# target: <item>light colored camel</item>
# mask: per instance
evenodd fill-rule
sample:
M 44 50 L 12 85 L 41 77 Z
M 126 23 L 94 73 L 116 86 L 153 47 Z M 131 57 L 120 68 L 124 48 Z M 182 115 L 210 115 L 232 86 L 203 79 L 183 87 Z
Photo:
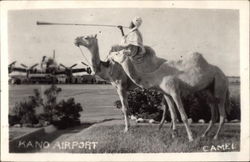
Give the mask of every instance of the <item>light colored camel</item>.
M 142 58 L 138 59 L 134 56 L 129 56 L 122 52 L 118 52 L 112 53 L 112 58 L 121 65 L 126 73 L 131 79 L 135 83 L 139 86 L 145 88 L 156 88 L 164 93 L 164 97 L 168 103 L 173 124 L 173 130 L 175 131 L 176 127 L 175 125 L 176 115 L 174 107 L 174 103 L 176 105 L 187 131 L 189 141 L 193 141 L 193 136 L 187 121 L 187 116 L 184 109 L 180 95 L 182 93 L 187 94 L 208 89 L 213 99 L 209 104 L 211 108 L 211 119 L 208 127 L 203 134 L 202 137 L 205 137 L 207 133 L 211 130 L 211 128 L 216 121 L 215 113 L 218 106 L 220 117 L 220 121 L 218 129 L 213 139 L 217 139 L 220 131 L 224 123 L 224 120 L 226 115 L 226 111 L 228 112 L 230 107 L 226 105 L 228 105 L 229 98 L 228 83 L 227 77 L 224 74 L 218 67 L 210 64 L 204 59 L 202 55 L 196 52 L 188 54 L 183 60 L 177 61 L 167 61 L 163 59 L 156 56 L 154 52 L 150 47 L 146 47 L 146 53 L 142 61 Z
M 91 57 L 92 70 L 96 73 L 94 74 L 99 76 L 105 80 L 110 81 L 112 85 L 116 88 L 118 94 L 121 101 L 123 114 L 124 114 L 125 127 L 124 132 L 127 132 L 129 127 L 129 121 L 127 113 L 128 105 L 127 96 L 127 92 L 132 89 L 138 87 L 126 74 L 121 65 L 113 61 L 105 62 L 101 61 L 100 58 L 99 52 L 98 43 L 97 39 L 95 37 L 97 36 L 87 36 L 83 37 L 80 37 L 76 38 L 75 43 L 78 46 L 82 45 L 83 46 L 87 48 L 90 51 Z M 164 105 L 163 109 L 164 115 L 166 110 L 166 109 Z M 162 120 L 165 120 L 164 116 L 163 118 L 162 116 Z
M 211 110 L 211 119 L 208 127 L 205 131 L 202 136 L 206 136 L 216 120 L 215 116 L 217 105 L 220 113 L 220 123 L 217 131 L 213 139 L 217 139 L 219 133 L 224 122 L 226 111 L 229 111 L 229 107 L 227 107 L 229 94 L 228 91 L 228 82 L 226 77 L 218 67 L 208 64 L 201 54 L 197 53 L 193 53 L 188 57 L 181 61 L 167 61 L 161 58 L 157 58 L 152 48 L 146 47 L 146 54 L 142 61 L 137 61 L 136 56 L 132 58 L 121 53 L 113 53 L 112 58 L 122 66 L 132 81 L 141 87 L 148 88 L 155 88 L 163 92 L 169 107 L 172 120 L 172 128 L 174 133 L 176 129 L 176 115 L 174 105 L 176 105 L 180 113 L 188 134 L 189 141 L 193 141 L 192 133 L 187 122 L 187 116 L 184 110 L 180 96 L 180 92 L 186 94 L 204 90 L 208 90 L 212 96 L 214 102 L 209 103 Z M 92 54 L 98 54 L 98 45 L 96 36 L 85 36 L 76 38 L 76 43 L 84 46 L 88 48 Z M 92 55 L 92 61 L 94 68 L 98 67 L 100 60 L 99 55 Z

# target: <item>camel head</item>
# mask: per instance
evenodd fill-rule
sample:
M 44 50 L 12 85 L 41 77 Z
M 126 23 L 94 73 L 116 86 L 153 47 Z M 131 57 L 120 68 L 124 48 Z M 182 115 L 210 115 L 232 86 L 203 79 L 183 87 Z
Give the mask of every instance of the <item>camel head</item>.
M 83 46 L 89 49 L 92 48 L 96 47 L 98 43 L 97 39 L 97 35 L 96 34 L 94 35 L 90 35 L 78 37 L 75 39 L 75 45 L 78 46 L 82 45 Z

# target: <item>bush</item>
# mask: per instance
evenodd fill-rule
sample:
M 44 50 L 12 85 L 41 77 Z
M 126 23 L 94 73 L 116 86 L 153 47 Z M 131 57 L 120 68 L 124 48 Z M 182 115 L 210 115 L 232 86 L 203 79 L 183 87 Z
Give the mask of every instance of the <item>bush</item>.
M 135 89 L 129 92 L 128 97 L 128 104 L 129 106 L 128 111 L 128 115 L 134 115 L 141 118 L 151 118 L 158 121 L 161 119 L 162 113 L 161 106 L 162 94 L 154 90 L 150 90 L 138 88 Z M 114 102 L 114 104 L 117 108 L 121 108 L 121 102 L 118 100 Z
M 49 123 L 53 124 L 59 128 L 65 128 L 77 125 L 81 124 L 80 123 L 80 112 L 83 110 L 80 104 L 75 102 L 74 98 L 71 98 L 67 100 L 68 101 L 63 100 L 58 103 L 57 104 L 57 99 L 58 95 L 61 91 L 61 88 L 59 88 L 55 85 L 50 85 L 52 86 L 45 90 L 44 95 L 45 93 L 45 102 L 41 97 L 39 92 L 36 88 L 34 91 L 34 95 L 29 97 L 28 99 L 16 104 L 14 108 L 13 109 L 12 115 L 9 115 L 9 123 L 10 125 L 19 124 L 37 124 L 45 126 Z M 37 107 L 41 107 L 42 106 L 44 110 L 44 113 L 37 115 L 36 116 L 35 110 Z
M 44 108 L 44 113 L 43 117 L 45 117 L 47 121 L 52 122 L 52 118 L 54 113 L 55 108 L 57 104 L 57 98 L 60 92 L 61 92 L 61 88 L 58 88 L 56 85 L 52 84 L 50 88 L 49 88 L 44 91 L 44 95 L 46 96 L 44 106 L 43 104 Z
M 13 119 L 17 120 L 16 123 L 25 124 L 30 123 L 34 124 L 38 121 L 37 120 L 35 113 L 35 106 L 29 101 L 22 101 L 18 103 L 17 103 L 13 109 L 13 113 L 11 114 L 13 114 L 12 121 Z
M 78 103 L 76 104 L 73 97 L 67 100 L 68 101 L 62 100 L 60 103 L 56 105 L 54 111 L 53 110 L 52 124 L 59 128 L 60 129 L 62 129 L 73 126 L 81 124 L 80 123 L 80 116 L 79 112 L 83 111 L 82 106 Z
M 197 92 L 193 94 L 190 94 L 186 96 L 181 96 L 182 98 L 183 104 L 188 117 L 189 119 L 190 117 L 193 121 L 194 122 L 198 122 L 199 119 L 203 119 L 207 122 L 210 120 L 211 116 L 211 112 L 210 108 L 208 104 L 209 100 L 211 100 L 211 96 L 205 91 L 200 91 L 202 92 Z M 210 102 L 214 102 L 216 101 L 212 101 Z M 181 119 L 180 120 L 181 122 Z
M 47 121 L 51 123 L 60 129 L 62 129 L 81 124 L 80 123 L 80 113 L 83 109 L 79 103 L 76 104 L 74 98 L 71 98 L 67 100 L 68 101 L 63 100 L 58 103 L 57 102 L 57 98 L 60 92 L 61 92 L 61 88 L 59 88 L 55 85 L 52 85 L 49 89 L 45 90 L 44 95 L 45 93 L 46 98 L 46 102 L 44 103 L 44 107 L 45 113 L 40 116 L 41 119 Z
M 241 119 L 240 114 L 241 114 L 240 103 L 240 95 L 239 97 L 235 98 L 237 97 L 230 97 L 230 101 L 231 111 L 229 115 L 228 114 L 228 119 L 231 120 L 237 119 L 239 120 Z
M 39 91 L 36 89 L 34 89 L 34 96 L 29 96 L 28 99 L 20 102 L 15 105 L 12 111 L 12 115 L 10 116 L 9 117 L 9 124 L 11 125 L 19 123 L 20 124 L 34 124 L 38 123 L 38 119 L 35 113 L 35 108 L 40 105 L 41 105 L 42 101 Z
M 128 111 L 128 115 L 134 115 L 142 118 L 153 119 L 159 122 L 162 118 L 163 106 L 166 106 L 166 120 L 171 122 L 171 118 L 168 106 L 162 94 L 154 90 L 149 90 L 137 88 L 128 92 L 128 102 L 129 106 Z M 184 108 L 187 114 L 188 118 L 192 118 L 193 122 L 198 122 L 199 119 L 204 119 L 207 123 L 211 117 L 211 112 L 210 108 L 208 104 L 210 102 L 216 102 L 214 98 L 210 94 L 205 91 L 201 91 L 193 94 L 185 95 L 186 94 L 181 94 L 182 99 Z M 240 106 L 239 99 L 230 97 L 230 103 L 232 110 L 230 114 L 228 114 L 228 120 L 240 119 Z M 119 100 L 114 103 L 118 109 L 122 106 Z M 175 107 L 179 121 L 182 121 L 179 113 L 177 110 L 175 104 Z
M 16 124 L 19 124 L 20 122 L 20 118 L 16 115 L 9 115 L 8 117 L 9 125 L 12 126 Z

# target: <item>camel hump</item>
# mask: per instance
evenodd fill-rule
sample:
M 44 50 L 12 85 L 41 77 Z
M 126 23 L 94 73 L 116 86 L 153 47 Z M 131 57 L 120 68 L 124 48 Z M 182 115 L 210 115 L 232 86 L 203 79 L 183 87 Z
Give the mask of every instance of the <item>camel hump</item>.
M 208 63 L 205 59 L 201 53 L 197 52 L 193 52 L 192 55 L 194 56 L 192 56 L 195 62 L 199 63 L 200 64 L 208 64 Z
M 201 53 L 197 52 L 193 52 L 188 54 L 186 59 L 185 60 L 185 64 L 191 66 L 205 67 L 209 64 L 208 63 L 205 59 Z

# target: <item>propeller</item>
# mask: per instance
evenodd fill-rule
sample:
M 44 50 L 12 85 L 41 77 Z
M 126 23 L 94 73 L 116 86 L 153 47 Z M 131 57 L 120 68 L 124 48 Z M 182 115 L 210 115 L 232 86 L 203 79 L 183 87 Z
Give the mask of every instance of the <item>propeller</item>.
M 17 61 L 13 61 L 10 65 L 9 63 L 9 67 L 10 67 L 14 66 Z
M 37 63 L 33 65 L 28 68 L 28 66 L 24 64 L 19 64 L 27 70 L 31 70 L 40 64 Z
M 28 68 L 28 66 L 26 66 L 26 65 L 21 63 L 20 65 L 24 67 L 24 68 Z
M 69 76 L 71 73 L 72 68 L 76 66 L 78 64 L 73 64 L 72 66 L 68 67 L 64 66 L 66 65 L 60 64 L 58 65 L 64 68 L 65 68 L 66 72 L 66 74 L 67 72 Z M 91 69 L 88 65 L 83 62 L 80 62 L 84 65 L 87 66 L 86 71 L 88 74 L 91 74 L 92 70 Z
M 76 66 L 78 64 L 75 64 L 70 67 L 71 68 L 72 68 Z
M 43 56 L 42 58 L 42 62 L 44 62 L 46 57 L 47 56 Z
M 86 63 L 82 62 L 81 62 L 83 65 L 88 66 Z
M 73 64 L 72 66 L 68 67 L 64 66 L 66 65 L 60 64 L 58 65 L 66 69 L 70 69 L 69 70 L 76 66 L 78 64 Z
M 38 63 L 36 64 L 35 64 L 28 69 L 32 69 L 39 65 Z
M 86 71 L 88 74 L 91 74 L 92 72 L 91 68 L 85 63 L 84 62 L 80 62 L 84 65 L 87 66 Z
M 68 68 L 65 66 L 66 65 L 61 64 L 58 65 L 66 69 Z
M 9 63 L 8 69 L 8 73 L 11 73 L 13 70 L 14 65 L 15 67 L 15 63 L 18 61 L 13 61 L 10 65 Z

